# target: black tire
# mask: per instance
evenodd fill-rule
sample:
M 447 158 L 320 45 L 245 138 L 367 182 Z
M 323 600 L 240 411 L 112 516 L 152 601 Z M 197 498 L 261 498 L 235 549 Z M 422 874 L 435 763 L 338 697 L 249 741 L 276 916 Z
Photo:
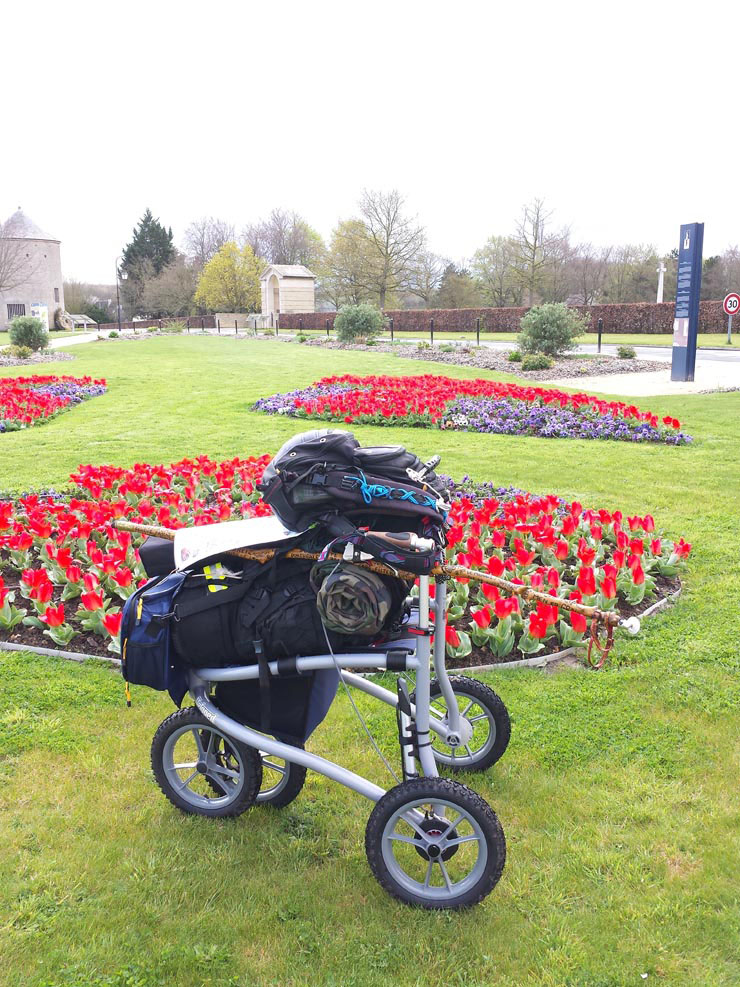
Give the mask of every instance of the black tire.
M 454 693 L 465 704 L 472 703 L 472 707 L 479 707 L 483 712 L 474 715 L 480 718 L 485 714 L 486 723 L 489 732 L 478 739 L 478 746 L 469 743 L 472 755 L 464 748 L 450 748 L 435 732 L 431 733 L 432 748 L 435 759 L 440 767 L 453 773 L 465 771 L 478 772 L 488 769 L 502 757 L 509 743 L 511 734 L 511 723 L 508 711 L 503 701 L 491 688 L 476 679 L 454 675 L 449 677 Z M 439 681 L 435 678 L 430 683 L 430 701 L 432 705 L 432 712 L 442 718 L 447 711 Z M 411 703 L 415 702 L 415 692 L 411 697 Z
M 376 804 L 367 823 L 365 838 L 366 855 L 372 872 L 382 887 L 391 895 L 408 904 L 429 909 L 459 909 L 469 907 L 482 901 L 498 883 L 505 867 L 506 845 L 503 830 L 494 812 L 482 797 L 457 781 L 444 778 L 420 778 L 406 781 L 389 790 Z M 414 827 L 408 822 L 407 815 L 415 810 L 425 813 Z M 434 808 L 442 805 L 446 814 L 444 819 L 434 814 Z M 439 865 L 439 879 L 435 868 L 435 864 Z M 404 831 L 396 829 L 400 823 Z
M 154 737 L 151 748 L 151 762 L 154 776 L 160 788 L 171 803 L 183 812 L 214 818 L 222 818 L 238 816 L 254 804 L 262 781 L 262 761 L 257 751 L 224 734 L 213 726 L 195 707 L 188 707 L 175 712 L 161 723 Z M 178 766 L 174 753 L 177 745 L 181 740 L 189 747 L 196 761 Z M 178 774 L 179 769 L 188 774 L 195 767 L 188 781 Z
M 300 794 L 305 782 L 307 770 L 304 766 L 282 760 L 262 752 L 262 761 L 263 781 L 256 800 L 257 804 L 279 809 L 288 805 Z M 272 774 L 281 771 L 285 773 L 273 784 Z M 280 765 L 277 769 L 276 764 Z

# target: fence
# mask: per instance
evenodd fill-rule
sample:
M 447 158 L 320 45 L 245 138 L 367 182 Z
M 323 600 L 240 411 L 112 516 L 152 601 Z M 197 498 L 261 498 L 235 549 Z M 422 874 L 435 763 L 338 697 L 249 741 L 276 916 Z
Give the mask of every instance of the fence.
M 188 330 L 216 329 L 217 325 L 215 316 L 194 317 L 188 317 L 142 320 L 105 323 L 98 324 L 98 331 L 107 331 L 116 330 L 136 332 L 150 328 L 161 329 L 173 324 L 185 324 Z
M 395 333 L 434 333 L 475 332 L 478 327 L 481 333 L 519 332 L 521 318 L 529 309 L 525 307 L 502 308 L 393 310 L 384 311 Z M 653 303 L 609 304 L 571 307 L 586 317 L 590 331 L 595 332 L 599 318 L 603 319 L 604 333 L 672 334 L 675 309 L 674 302 Z M 280 314 L 279 326 L 283 330 L 317 329 L 332 330 L 336 312 Z M 699 309 L 699 331 L 705 333 L 726 333 L 726 317 L 723 312 L 721 301 L 701 301 Z

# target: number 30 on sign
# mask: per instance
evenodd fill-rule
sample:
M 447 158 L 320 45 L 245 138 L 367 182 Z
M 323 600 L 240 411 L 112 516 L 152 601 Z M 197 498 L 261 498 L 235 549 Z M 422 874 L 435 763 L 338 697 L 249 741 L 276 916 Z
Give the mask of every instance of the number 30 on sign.
M 737 314 L 740 309 L 740 294 L 733 292 L 724 297 L 723 305 L 724 313 L 731 316 Z

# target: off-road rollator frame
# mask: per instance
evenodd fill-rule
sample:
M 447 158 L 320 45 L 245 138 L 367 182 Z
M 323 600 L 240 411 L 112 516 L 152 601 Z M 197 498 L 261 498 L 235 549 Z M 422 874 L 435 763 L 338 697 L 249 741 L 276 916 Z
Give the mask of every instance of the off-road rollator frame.
M 471 905 L 485 898 L 499 880 L 505 864 L 505 838 L 495 813 L 480 796 L 459 782 L 439 777 L 438 762 L 467 770 L 482 770 L 503 754 L 509 735 L 508 713 L 494 692 L 472 679 L 459 680 L 465 705 L 462 712 L 445 666 L 446 580 L 438 575 L 434 603 L 435 626 L 440 629 L 431 647 L 429 575 L 419 578 L 418 618 L 406 637 L 363 652 L 315 655 L 268 663 L 271 676 L 340 667 L 343 682 L 397 709 L 403 780 L 389 791 L 332 761 L 260 733 L 227 716 L 211 699 L 211 684 L 258 678 L 257 665 L 194 669 L 189 672 L 189 689 L 197 708 L 178 711 L 162 723 L 151 749 L 155 776 L 169 799 L 184 811 L 216 816 L 237 815 L 255 801 L 263 765 L 283 760 L 287 771 L 311 769 L 376 802 L 366 828 L 366 854 L 374 875 L 385 889 L 403 901 L 429 908 L 456 908 Z M 404 678 L 395 694 L 357 672 L 384 671 L 416 673 L 415 693 L 409 696 Z M 195 739 L 196 760 L 178 763 L 174 747 L 186 732 Z M 430 712 L 433 692 L 445 708 L 442 718 Z M 471 746 L 476 723 L 485 726 L 480 746 Z M 207 796 L 193 790 L 205 781 Z M 442 747 L 435 750 L 432 738 L 438 739 Z M 279 785 L 275 804 L 282 804 Z M 429 665 L 434 664 L 434 684 Z

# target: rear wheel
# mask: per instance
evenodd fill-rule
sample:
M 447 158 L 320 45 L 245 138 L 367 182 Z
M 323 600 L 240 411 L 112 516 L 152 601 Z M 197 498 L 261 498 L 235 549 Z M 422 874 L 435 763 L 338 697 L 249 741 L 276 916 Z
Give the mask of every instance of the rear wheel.
M 162 722 L 153 739 L 151 750 L 151 764 L 156 781 L 169 801 L 183 812 L 218 818 L 237 816 L 254 804 L 262 781 L 262 764 L 258 752 L 223 733 L 215 727 L 193 706 L 177 711 Z
M 472 735 L 467 743 L 462 743 L 452 746 L 432 730 L 430 736 L 434 757 L 438 764 L 452 772 L 485 770 L 501 758 L 509 743 L 511 732 L 510 718 L 505 704 L 493 690 L 480 681 L 464 676 L 450 676 L 449 678 L 461 716 L 471 725 Z M 430 712 L 438 719 L 446 723 L 448 716 L 448 706 L 437 679 L 433 679 L 430 686 Z M 415 703 L 415 693 L 410 700 Z

